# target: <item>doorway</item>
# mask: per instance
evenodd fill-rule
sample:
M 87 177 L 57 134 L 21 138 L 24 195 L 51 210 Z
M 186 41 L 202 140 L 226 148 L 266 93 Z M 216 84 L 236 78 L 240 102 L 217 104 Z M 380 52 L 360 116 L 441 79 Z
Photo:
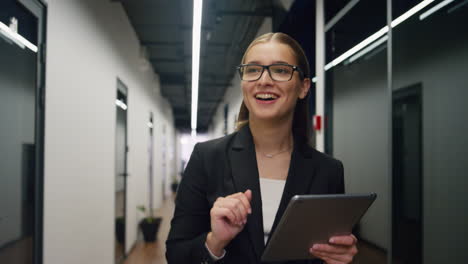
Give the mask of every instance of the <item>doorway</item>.
M 422 154 L 422 84 L 417 84 L 393 92 L 393 111 L 392 115 L 393 143 L 392 218 L 392 245 L 393 263 L 404 264 L 409 263 L 414 264 L 418 264 L 422 263 L 422 237 L 423 225 L 422 221 L 423 195 Z
M 42 263 L 43 181 L 44 115 L 44 73 L 45 61 L 43 51 L 45 40 L 45 17 L 46 7 L 42 1 L 32 0 L 1 0 L 0 6 L 0 124 L 0 190 L 0 263 L 37 264 Z
M 115 230 L 116 234 L 115 239 L 115 263 L 122 263 L 125 258 L 126 239 L 126 199 L 127 179 L 128 175 L 127 170 L 127 155 L 128 151 L 127 138 L 127 113 L 128 109 L 127 98 L 128 89 L 121 80 L 117 79 L 117 94 L 115 103 L 116 105 L 116 119 L 115 158 Z

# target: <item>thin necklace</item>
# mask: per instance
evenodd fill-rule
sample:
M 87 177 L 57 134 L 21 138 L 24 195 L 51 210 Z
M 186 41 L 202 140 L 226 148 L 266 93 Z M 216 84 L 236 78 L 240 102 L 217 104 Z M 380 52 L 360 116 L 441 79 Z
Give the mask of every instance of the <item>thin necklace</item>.
M 268 158 L 272 158 L 277 155 L 290 150 L 291 148 L 291 146 L 289 147 L 286 149 L 285 149 L 273 154 L 266 154 L 262 152 L 260 152 L 262 155 Z

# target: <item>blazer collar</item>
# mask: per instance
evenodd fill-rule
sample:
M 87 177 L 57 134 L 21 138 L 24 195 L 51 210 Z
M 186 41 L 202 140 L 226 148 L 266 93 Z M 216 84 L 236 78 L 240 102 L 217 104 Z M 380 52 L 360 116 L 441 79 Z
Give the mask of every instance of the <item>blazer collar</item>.
M 248 216 L 246 227 L 257 258 L 257 262 L 260 263 L 260 257 L 264 250 L 264 244 L 263 221 L 261 199 L 259 177 L 255 149 L 252 136 L 248 125 L 242 127 L 235 137 L 229 155 L 234 186 L 237 192 L 244 192 L 249 188 L 252 192 L 252 198 L 251 202 L 252 214 Z
M 234 139 L 229 152 L 229 157 L 230 161 L 234 186 L 237 192 L 244 192 L 249 188 L 252 192 L 252 202 L 251 200 L 252 214 L 248 216 L 247 226 L 248 232 L 259 262 L 265 248 L 264 239 L 264 235 L 261 194 L 255 148 L 252 135 L 249 126 L 247 125 L 240 129 Z M 305 144 L 301 144 L 295 137 L 293 150 L 287 179 L 280 203 L 273 225 L 271 234 L 273 233 L 289 202 L 292 197 L 297 194 L 306 194 L 309 189 L 315 173 L 314 169 L 312 156 L 313 150 Z

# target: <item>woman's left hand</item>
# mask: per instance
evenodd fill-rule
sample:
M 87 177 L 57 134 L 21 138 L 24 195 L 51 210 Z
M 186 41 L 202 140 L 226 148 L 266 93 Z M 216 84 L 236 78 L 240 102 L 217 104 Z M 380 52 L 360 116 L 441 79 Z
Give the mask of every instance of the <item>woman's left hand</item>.
M 356 244 L 357 244 L 357 239 L 353 234 L 346 236 L 337 236 L 330 238 L 329 243 L 327 244 L 314 244 L 309 250 L 311 254 L 323 260 L 328 264 L 347 264 L 351 263 L 354 257 L 358 252 Z

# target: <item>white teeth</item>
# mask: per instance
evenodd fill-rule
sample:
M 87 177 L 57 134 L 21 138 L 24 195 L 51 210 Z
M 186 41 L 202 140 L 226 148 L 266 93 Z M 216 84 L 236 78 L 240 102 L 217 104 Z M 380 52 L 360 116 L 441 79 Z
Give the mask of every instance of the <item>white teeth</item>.
M 266 93 L 262 93 L 260 94 L 256 94 L 255 97 L 259 99 L 277 99 L 277 96 L 273 94 Z

